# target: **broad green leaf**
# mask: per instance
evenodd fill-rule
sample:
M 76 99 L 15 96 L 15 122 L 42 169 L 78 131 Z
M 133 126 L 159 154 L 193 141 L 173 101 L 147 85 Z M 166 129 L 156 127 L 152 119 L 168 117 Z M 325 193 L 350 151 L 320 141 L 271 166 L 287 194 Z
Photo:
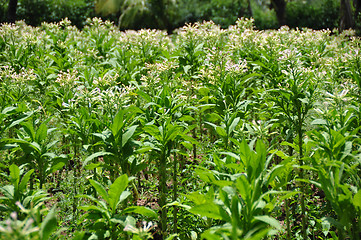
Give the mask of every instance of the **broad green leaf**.
M 203 204 L 197 205 L 191 208 L 189 211 L 190 212 L 194 214 L 197 214 L 206 217 L 216 219 L 222 219 L 222 216 L 219 209 L 221 207 L 213 203 L 205 203 L 207 204 Z
M 353 205 L 356 207 L 360 208 L 361 211 L 361 190 L 357 190 L 359 191 L 354 195 L 353 200 Z
M 3 187 L 0 187 L 0 190 L 5 197 L 5 198 L 9 199 L 13 199 L 15 194 L 15 190 L 13 185 L 7 185 Z
M 199 145 L 199 142 L 192 137 L 188 135 L 183 132 L 180 132 L 179 134 L 183 139 L 184 140 L 190 142 L 192 144 Z
M 85 167 L 84 165 L 84 169 L 89 170 L 94 170 L 94 169 L 99 167 L 103 165 L 102 163 L 90 163 L 91 164 L 87 164 Z
M 57 223 L 55 211 L 55 208 L 52 208 L 47 215 L 41 225 L 40 230 L 40 238 L 43 240 L 47 240 L 49 239 L 51 235 L 57 227 Z
M 206 182 L 211 183 L 215 181 L 216 180 L 214 175 L 215 174 L 211 172 L 211 171 L 207 169 L 203 169 L 197 168 L 195 171 L 197 175 L 198 175 L 200 179 Z
M 124 115 L 125 111 L 123 110 L 119 110 L 119 111 L 115 116 L 113 120 L 113 122 L 110 129 L 112 132 L 114 136 L 118 135 L 118 132 L 123 128 L 124 124 Z
M 28 122 L 25 122 L 21 124 L 24 130 L 28 135 L 31 139 L 31 141 L 35 141 L 36 137 L 35 139 L 35 131 L 32 123 Z
M 232 122 L 228 130 L 228 135 L 229 135 L 233 132 L 240 121 L 240 117 L 236 117 Z
M 34 113 L 32 111 L 31 113 L 22 118 L 19 119 L 15 121 L 12 121 L 7 127 L 6 126 L 4 130 L 10 129 L 11 128 L 21 123 L 28 118 Z
M 191 116 L 187 115 L 183 115 L 180 119 L 179 117 L 179 121 L 192 122 L 196 120 Z
M 179 134 L 180 136 L 181 130 L 180 126 L 175 126 L 170 123 L 170 124 L 167 125 L 168 131 L 166 133 L 166 138 L 163 140 L 166 140 L 166 143 L 170 141 L 173 141 Z
M 133 207 L 129 207 L 124 210 L 123 210 L 122 214 L 134 213 L 153 218 L 157 218 L 159 216 L 153 210 L 146 207 L 140 206 L 131 206 Z
M 139 148 L 134 152 L 139 153 L 141 153 L 139 154 L 144 153 L 148 152 L 154 148 L 150 146 L 144 146 L 140 148 Z
M 98 194 L 109 204 L 110 200 L 109 201 L 109 196 L 106 190 L 103 185 L 102 185 L 98 182 L 94 180 L 90 179 L 89 180 L 90 184 L 94 187 Z
M 312 125 L 323 125 L 327 124 L 326 120 L 322 119 L 316 119 L 312 121 L 311 124 Z
M 183 66 L 184 73 L 187 74 L 188 74 L 188 71 L 193 67 L 189 65 L 185 65 L 187 66 Z
M 129 139 L 131 139 L 133 137 L 134 133 L 138 126 L 137 125 L 133 125 L 135 126 L 132 126 L 123 134 L 122 139 L 122 147 L 123 147 L 128 143 Z
M 50 167 L 50 172 L 53 173 L 62 168 L 66 165 L 67 161 L 67 158 L 66 158 L 59 156 L 60 157 L 56 157 L 52 159 L 51 168 Z
M 94 205 L 86 205 L 84 206 L 80 206 L 79 208 L 80 210 L 89 211 L 93 211 L 97 212 L 101 214 L 103 214 L 109 217 L 110 215 L 106 208 L 102 205 L 98 206 Z
M 86 232 L 85 231 L 81 231 L 79 232 L 75 232 L 73 238 L 72 236 L 72 240 L 83 240 Z
M 20 170 L 18 166 L 14 164 L 12 164 L 9 168 L 10 173 L 11 183 L 13 183 L 14 186 L 17 187 L 19 182 L 20 176 Z
M 120 197 L 119 198 L 118 205 L 120 203 L 130 196 L 130 192 L 128 191 L 123 191 Z
M 236 187 L 240 194 L 242 198 L 247 198 L 250 193 L 251 195 L 250 188 L 250 184 L 247 179 L 245 175 L 241 175 L 236 181 Z
M 177 234 L 172 234 L 168 236 L 167 236 L 165 240 L 169 240 L 178 239 L 179 235 Z
M 36 132 L 35 138 L 36 142 L 40 143 L 41 142 L 45 140 L 47 136 L 47 133 L 48 129 L 46 125 L 46 122 L 42 123 L 39 127 Z
M 240 159 L 240 157 L 234 153 L 230 152 L 219 152 L 219 154 L 223 154 L 231 157 L 234 158 L 239 161 Z
M 135 93 L 140 96 L 148 102 L 151 102 L 152 100 L 152 98 L 146 93 L 140 90 L 139 90 Z
M 325 218 L 320 219 L 322 220 L 322 224 L 321 222 L 322 227 L 322 231 L 325 237 L 326 236 L 329 234 L 329 233 L 331 226 L 330 222 L 326 220 L 325 219 Z
M 91 161 L 96 158 L 104 156 L 109 156 L 113 155 L 113 153 L 107 152 L 97 152 L 95 153 L 94 153 L 86 158 L 83 162 L 83 167 L 84 167 L 89 163 L 87 162 Z
M 220 127 L 221 126 L 216 126 L 216 128 L 215 129 L 218 134 L 222 137 L 227 137 L 227 133 L 224 128 Z
M 154 125 L 147 125 L 145 126 L 144 126 L 143 130 L 151 136 L 155 138 L 156 140 L 161 141 L 162 141 L 162 139 L 159 129 Z
M 126 188 L 128 185 L 128 178 L 126 174 L 124 174 L 117 178 L 114 182 L 110 187 L 108 192 L 109 196 L 109 202 L 108 202 L 113 212 L 114 213 L 119 203 L 119 200 L 122 193 Z
M 180 143 L 187 149 L 190 150 L 194 149 L 193 148 L 193 144 L 192 144 L 188 142 L 183 141 L 183 142 Z
M 255 216 L 254 218 L 258 220 L 268 224 L 273 227 L 279 230 L 281 229 L 281 225 L 280 225 L 279 221 L 276 220 L 276 219 L 266 215 L 262 215 L 264 216 Z
M 27 173 L 25 173 L 21 180 L 20 184 L 19 185 L 19 191 L 21 192 L 25 191 L 26 187 L 27 187 L 27 183 L 29 182 L 31 175 L 34 171 L 34 169 L 29 170 Z

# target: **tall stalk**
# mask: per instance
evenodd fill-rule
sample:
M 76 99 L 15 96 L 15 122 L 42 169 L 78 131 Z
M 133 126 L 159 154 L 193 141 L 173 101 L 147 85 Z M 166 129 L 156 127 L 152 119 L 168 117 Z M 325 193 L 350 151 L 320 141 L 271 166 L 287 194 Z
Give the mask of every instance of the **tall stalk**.
M 167 174 L 166 169 L 166 159 L 167 159 L 165 151 L 163 151 L 160 156 L 159 163 L 158 171 L 159 173 L 159 192 L 160 196 L 159 203 L 160 208 L 161 224 L 161 233 L 163 237 L 166 236 L 167 230 L 167 209 L 165 208 L 166 202 L 166 196 L 167 192 L 166 179 Z
M 291 68 L 289 78 L 287 81 L 288 86 L 287 88 L 273 89 L 272 92 L 277 94 L 272 99 L 276 104 L 281 112 L 285 115 L 290 125 L 295 129 L 297 136 L 297 142 L 299 154 L 298 158 L 299 160 L 300 169 L 298 174 L 301 180 L 305 178 L 303 167 L 304 163 L 303 158 L 303 137 L 304 132 L 303 127 L 306 118 L 310 109 L 312 108 L 314 99 L 315 87 L 307 76 L 302 76 L 302 73 L 298 72 Z M 302 224 L 301 229 L 303 239 L 307 239 L 307 229 L 308 225 L 306 216 L 305 197 L 305 185 L 302 181 L 300 187 L 301 192 L 300 195 L 300 199 Z M 306 77 L 306 80 L 301 78 Z

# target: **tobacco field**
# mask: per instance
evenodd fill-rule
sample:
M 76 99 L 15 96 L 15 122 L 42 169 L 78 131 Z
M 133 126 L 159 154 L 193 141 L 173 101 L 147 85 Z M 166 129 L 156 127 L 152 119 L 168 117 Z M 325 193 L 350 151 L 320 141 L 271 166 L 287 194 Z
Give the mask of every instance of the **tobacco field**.
M 252 20 L 241 19 L 225 30 L 210 21 L 184 26 L 170 35 L 159 30 L 119 31 L 112 23 L 94 18 L 80 31 L 66 19 L 56 24 L 45 23 L 38 27 L 31 27 L 22 22 L 0 25 L 0 239 L 29 239 L 33 240 L 60 239 L 205 239 L 210 240 L 235 239 L 361 239 L 361 41 L 351 30 L 339 33 L 335 30 L 290 29 L 284 26 L 278 30 L 256 31 Z

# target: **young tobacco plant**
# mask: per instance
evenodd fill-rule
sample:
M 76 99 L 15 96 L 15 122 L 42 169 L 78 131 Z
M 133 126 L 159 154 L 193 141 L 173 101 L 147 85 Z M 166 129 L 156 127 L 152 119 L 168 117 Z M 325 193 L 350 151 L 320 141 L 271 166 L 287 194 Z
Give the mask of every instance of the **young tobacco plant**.
M 37 205 L 28 209 L 24 208 L 19 202 L 18 205 L 20 209 L 25 218 L 19 219 L 16 212 L 11 213 L 10 218 L 3 222 L 0 222 L 0 239 L 8 239 L 21 240 L 25 239 L 34 240 L 40 240 L 59 239 L 60 234 L 62 229 L 57 232 L 57 222 L 55 208 L 52 208 L 44 217 L 44 209 L 42 208 L 42 204 Z
M 119 208 L 123 203 L 123 207 L 127 205 L 126 200 L 130 195 L 130 191 L 126 191 L 129 182 L 126 174 L 119 176 L 109 187 L 108 191 L 105 186 L 94 180 L 89 179 L 90 184 L 91 184 L 102 199 L 95 198 L 89 195 L 78 195 L 79 198 L 85 198 L 91 201 L 93 203 L 79 208 L 87 212 L 80 218 L 79 223 L 86 219 L 86 225 L 90 232 L 91 236 L 103 239 L 124 239 L 124 228 L 128 225 L 135 226 L 136 220 L 127 214 L 140 214 L 152 218 L 156 218 L 157 214 L 152 210 L 142 206 L 131 206 L 121 210 Z
M 4 148 L 10 148 L 14 146 L 6 146 L 9 140 L 8 138 L 4 138 L 5 133 L 22 122 L 24 121 L 31 116 L 34 112 L 27 112 L 27 107 L 23 104 L 19 104 L 19 106 L 15 107 L 4 107 L 0 113 L 0 151 Z M 9 133 L 9 137 L 11 138 L 14 133 L 14 130 L 13 133 Z
M 134 117 L 137 112 L 137 108 L 127 107 L 129 108 L 120 109 L 111 122 L 107 127 L 108 129 L 100 133 L 93 133 L 93 135 L 99 137 L 100 141 L 94 145 L 103 148 L 103 151 L 97 152 L 84 159 L 83 166 L 86 166 L 91 160 L 104 155 L 104 162 L 103 166 L 110 170 L 111 181 L 117 177 L 119 170 L 124 174 L 130 176 L 136 173 L 144 167 L 144 164 L 138 163 L 136 158 L 131 163 L 129 160 L 132 155 L 135 154 L 135 148 L 137 145 L 135 138 L 137 134 L 136 130 L 138 126 L 135 123 Z
M 225 165 L 216 167 L 219 169 L 226 167 L 231 170 L 227 172 L 220 172 L 204 168 L 200 168 L 196 171 L 200 178 L 211 185 L 205 194 L 195 192 L 186 196 L 195 204 L 188 208 L 190 212 L 207 218 L 211 225 L 211 219 L 215 220 L 216 226 L 211 227 L 202 234 L 202 238 L 209 239 L 262 239 L 267 235 L 272 234 L 272 229 L 280 230 L 281 226 L 277 220 L 270 215 L 277 201 L 295 193 L 286 194 L 268 189 L 269 185 L 276 180 L 278 172 L 285 170 L 283 166 L 277 166 L 270 168 L 272 155 L 267 158 L 267 153 L 266 146 L 260 141 L 257 142 L 255 151 L 244 141 L 239 144 L 239 155 L 232 153 L 226 153 L 240 163 L 228 163 L 221 161 L 214 163 Z M 272 197 L 276 195 L 279 197 Z
M 291 129 L 295 131 L 297 135 L 296 141 L 300 168 L 299 173 L 299 178 L 304 179 L 304 172 L 303 168 L 304 162 L 304 151 L 303 140 L 305 131 L 304 126 L 310 110 L 314 105 L 316 90 L 316 86 L 307 75 L 301 72 L 295 68 L 294 63 L 290 62 L 291 66 L 287 74 L 286 82 L 281 84 L 287 84 L 286 87 L 282 87 L 280 83 L 277 89 L 270 89 L 271 99 L 275 104 L 276 111 L 281 115 L 285 116 Z M 300 195 L 302 226 L 302 237 L 307 240 L 307 228 L 308 226 L 306 214 L 305 197 L 305 187 L 304 183 L 301 183 L 301 197 Z
M 0 187 L 0 192 L 4 195 L 0 197 L 0 210 L 3 212 L 15 212 L 20 220 L 21 220 L 25 217 L 21 211 L 19 204 L 20 204 L 26 208 L 35 207 L 42 204 L 44 201 L 49 200 L 48 194 L 42 190 L 29 190 L 28 186 L 31 176 L 34 172 L 34 168 L 24 173 L 24 167 L 19 167 L 14 164 L 12 164 L 9 168 L 10 173 L 8 177 L 11 184 Z
M 167 233 L 167 210 L 166 206 L 167 196 L 167 169 L 168 159 L 170 156 L 173 149 L 173 142 L 179 135 L 182 131 L 182 128 L 171 121 L 171 118 L 167 118 L 159 127 L 154 124 L 149 124 L 144 126 L 144 131 L 149 134 L 149 145 L 154 153 L 153 158 L 157 159 L 156 166 L 158 170 L 159 184 L 159 201 L 161 224 L 161 233 L 164 239 Z
M 23 153 L 23 158 L 22 156 L 21 163 L 28 164 L 31 169 L 37 169 L 37 175 L 40 184 L 40 188 L 42 188 L 45 182 L 47 177 L 56 171 L 60 169 L 66 164 L 67 160 L 67 156 L 62 154 L 58 155 L 52 152 L 54 149 L 58 141 L 56 140 L 48 143 L 49 134 L 55 130 L 55 128 L 48 129 L 47 123 L 50 119 L 40 124 L 37 129 L 35 123 L 31 121 L 20 123 L 25 133 L 18 131 L 19 138 L 8 140 L 12 143 L 16 143 L 19 147 Z M 33 179 L 31 179 L 31 188 L 33 188 Z
M 358 128 L 351 131 L 353 115 L 346 111 L 342 112 L 345 116 L 340 118 L 340 114 L 332 108 L 327 115 L 325 114 L 326 119 L 317 119 L 312 122 L 318 125 L 318 129 L 309 132 L 310 141 L 308 143 L 308 149 L 312 149 L 313 152 L 310 158 L 312 163 L 312 170 L 319 176 L 314 180 L 310 182 L 314 184 L 324 192 L 326 200 L 331 204 L 332 210 L 336 213 L 336 218 L 329 216 L 323 218 L 322 220 L 325 226 L 333 226 L 337 228 L 337 234 L 339 239 L 351 238 L 354 239 L 360 239 L 360 224 L 358 219 L 360 219 L 360 210 L 359 212 L 361 183 L 360 172 L 360 152 L 354 147 L 359 145 Z M 329 229 L 326 232 L 328 235 Z

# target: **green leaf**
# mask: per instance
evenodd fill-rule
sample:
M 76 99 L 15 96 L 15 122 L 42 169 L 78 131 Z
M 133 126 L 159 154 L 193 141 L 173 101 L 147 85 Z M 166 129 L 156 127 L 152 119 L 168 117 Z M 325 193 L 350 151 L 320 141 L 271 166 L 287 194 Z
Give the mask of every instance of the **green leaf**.
M 227 137 L 227 133 L 224 128 L 220 127 L 221 126 L 216 126 L 216 128 L 215 129 L 218 134 L 222 137 Z
M 229 135 L 233 132 L 240 121 L 240 117 L 238 117 L 234 119 L 230 126 L 228 130 L 228 133 Z
M 124 210 L 123 210 L 122 214 L 134 213 L 139 214 L 152 218 L 156 218 L 159 216 L 153 210 L 146 207 L 140 206 L 131 206 L 133 207 L 129 207 Z
M 25 172 L 24 176 L 22 178 L 22 179 L 19 185 L 19 191 L 22 192 L 26 189 L 27 185 L 28 181 L 29 182 L 31 175 L 34 171 L 34 169 L 29 170 L 26 174 Z
M 193 148 L 193 144 L 192 144 L 188 142 L 183 141 L 183 142 L 180 143 L 187 149 L 190 150 L 194 149 Z
M 28 135 L 31 139 L 31 141 L 35 141 L 35 133 L 34 128 L 32 123 L 28 122 L 25 122 L 21 124 L 24 130 Z
M 321 222 L 322 227 L 322 231 L 325 237 L 326 236 L 329 234 L 329 233 L 331 226 L 330 222 L 328 221 L 324 218 L 320 219 L 322 220 L 322 224 Z
M 353 204 L 356 208 L 357 207 L 361 209 L 361 190 L 357 190 L 359 191 L 354 195 L 353 200 Z
M 133 125 L 135 126 L 132 126 L 123 134 L 122 139 L 122 147 L 124 147 L 128 142 L 131 137 L 132 139 L 132 135 L 133 136 L 135 131 L 138 126 L 137 125 Z
M 9 124 L 11 125 L 9 125 L 3 130 L 5 130 L 9 129 L 19 124 L 28 118 L 34 113 L 32 111 L 31 113 L 22 118 L 18 119 L 19 120 L 13 121 Z
M 236 160 L 240 161 L 240 157 L 234 153 L 230 152 L 219 152 L 219 154 L 223 154 L 231 157 L 236 159 Z
M 322 119 L 316 119 L 310 123 L 312 124 L 310 125 L 323 125 L 327 124 L 326 120 Z
M 113 120 L 113 122 L 110 129 L 115 137 L 122 128 L 123 128 L 124 124 L 124 115 L 125 111 L 121 110 L 119 110 L 119 111 L 115 116 Z
M 93 205 L 89 205 L 81 206 L 78 208 L 81 210 L 88 211 L 92 211 L 97 212 L 101 214 L 108 215 L 108 216 L 110 215 L 106 208 L 101 204 L 100 205 L 100 206 Z
M 109 198 L 108 194 L 103 185 L 102 185 L 98 182 L 94 180 L 90 179 L 89 180 L 90 184 L 94 187 L 98 194 L 109 204 Z
M 143 130 L 151 136 L 155 138 L 159 141 L 162 141 L 162 137 L 161 137 L 159 129 L 154 125 L 147 125 L 145 126 L 144 126 Z
M 107 156 L 112 155 L 113 155 L 113 153 L 107 152 L 98 152 L 94 153 L 86 158 L 83 162 L 83 167 L 85 167 L 88 163 L 90 161 L 94 159 L 99 157 L 109 155 Z
M 198 214 L 202 216 L 208 217 L 209 218 L 218 219 L 222 220 L 222 216 L 219 209 L 221 207 L 213 203 L 205 203 L 207 204 L 203 204 L 197 205 L 191 208 L 189 211 L 194 214 Z
M 119 203 L 118 204 L 120 203 L 130 196 L 130 192 L 128 191 L 123 191 L 119 199 Z
M 179 117 L 179 121 L 192 122 L 196 120 L 191 116 L 187 115 L 183 115 L 180 119 Z
M 83 240 L 86 232 L 82 231 L 80 232 L 75 232 L 73 237 L 72 240 Z
M 41 142 L 45 140 L 47 136 L 47 133 L 48 129 L 46 125 L 46 122 L 42 123 L 39 127 L 36 132 L 35 138 L 36 142 L 40 143 Z
M 47 215 L 41 225 L 40 230 L 40 238 L 43 240 L 48 240 L 50 236 L 54 231 L 57 227 L 57 223 L 55 211 L 55 208 L 52 208 Z
M 52 164 L 49 172 L 52 173 L 53 173 L 62 168 L 66 165 L 67 161 L 67 158 L 62 156 L 58 156 L 52 159 L 52 163 L 50 164 Z
M 187 66 L 183 66 L 184 73 L 187 74 L 188 74 L 188 71 L 193 67 L 189 65 L 185 65 Z
M 275 228 L 278 230 L 282 229 L 280 224 L 276 219 L 266 215 L 262 215 L 264 216 L 255 216 L 254 218 L 265 223 L 266 223 Z
M 119 177 L 118 177 L 110 187 L 109 192 L 108 190 L 109 198 L 109 202 L 108 202 L 113 212 L 114 213 L 119 203 L 120 197 L 122 193 L 126 188 L 128 185 L 128 178 L 126 174 L 123 175 Z
M 13 164 L 9 167 L 11 182 L 12 184 L 17 187 L 19 182 L 20 174 L 20 170 L 18 166 L 14 164 Z

